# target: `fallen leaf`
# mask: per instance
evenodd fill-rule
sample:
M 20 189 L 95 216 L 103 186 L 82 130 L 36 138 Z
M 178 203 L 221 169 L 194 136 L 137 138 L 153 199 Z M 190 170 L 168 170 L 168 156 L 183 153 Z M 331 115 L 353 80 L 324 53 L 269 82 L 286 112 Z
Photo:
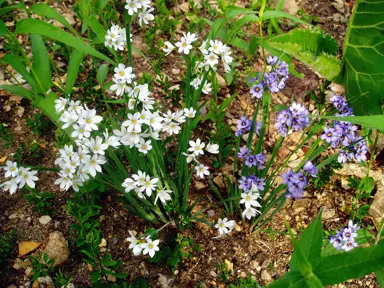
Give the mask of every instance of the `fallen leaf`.
M 17 103 L 18 104 L 20 104 L 22 99 L 22 97 L 16 95 L 12 95 L 9 99 L 11 101 L 13 101 Z
M 40 247 L 42 243 L 36 242 L 20 242 L 19 245 L 19 257 L 23 256 L 30 253 L 34 251 L 39 247 Z
M 33 283 L 32 288 L 39 288 L 40 286 L 38 279 L 37 281 L 36 279 Z
M 3 164 L 6 160 L 8 156 L 3 156 L 5 157 L 1 157 L 0 160 L 0 164 Z

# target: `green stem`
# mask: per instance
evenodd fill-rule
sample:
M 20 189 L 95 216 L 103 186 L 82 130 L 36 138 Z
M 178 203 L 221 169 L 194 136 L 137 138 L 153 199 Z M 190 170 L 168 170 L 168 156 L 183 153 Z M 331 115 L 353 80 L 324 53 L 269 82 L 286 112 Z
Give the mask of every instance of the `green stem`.
M 134 72 L 134 65 L 132 53 L 132 44 L 130 38 L 130 26 L 132 17 L 128 14 L 128 10 L 126 8 L 125 11 L 125 16 L 124 21 L 125 19 L 126 35 L 126 40 L 128 52 L 129 63 L 131 68 L 132 68 L 132 72 Z

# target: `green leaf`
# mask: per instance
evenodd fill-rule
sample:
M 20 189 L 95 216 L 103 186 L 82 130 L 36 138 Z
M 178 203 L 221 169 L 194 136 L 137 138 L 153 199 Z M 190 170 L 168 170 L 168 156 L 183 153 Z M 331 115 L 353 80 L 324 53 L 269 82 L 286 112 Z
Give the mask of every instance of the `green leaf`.
M 105 39 L 106 32 L 104 28 L 95 17 L 95 16 L 91 15 L 88 19 L 84 19 L 84 21 L 92 30 L 96 35 L 97 37 L 97 43 L 104 43 Z
M 367 1 L 357 0 L 348 27 L 344 42 L 343 57 L 344 62 L 345 88 L 348 102 L 351 104 L 354 110 L 354 114 L 359 115 L 382 114 L 382 106 L 384 99 L 384 71 L 383 67 L 384 59 L 384 35 L 383 31 L 384 27 L 383 23 L 384 15 L 384 2 L 380 1 Z
M 105 64 L 101 64 L 97 72 L 97 78 L 100 84 L 103 84 L 107 76 L 108 72 L 108 66 Z
M 327 35 L 324 35 L 323 32 L 317 29 L 306 30 L 302 29 L 295 29 L 285 34 L 276 36 L 265 40 L 260 43 L 265 49 L 272 48 L 296 58 L 318 72 L 327 79 L 334 80 L 340 75 L 342 66 L 340 60 L 336 57 L 337 49 L 338 51 L 337 45 L 334 39 Z
M 27 99 L 32 100 L 32 92 L 29 90 L 20 86 L 16 85 L 0 85 L 0 89 L 5 90 L 11 93 L 22 97 Z
M 301 274 L 297 271 L 291 271 L 289 272 L 284 274 L 282 278 L 278 280 L 273 282 L 266 287 L 271 288 L 290 288 L 294 287 L 299 288 L 305 288 L 309 287 L 306 284 L 305 280 Z
M 366 176 L 362 178 L 359 184 L 359 187 L 358 187 L 360 191 L 364 191 L 368 193 L 371 193 L 375 185 L 375 181 L 374 181 L 373 177 Z
M 62 24 L 72 32 L 72 33 L 77 34 L 76 30 L 72 27 L 68 21 L 57 11 L 55 9 L 44 3 L 36 3 L 30 7 L 30 11 L 35 14 L 49 18 L 56 20 Z
M 377 282 L 381 288 L 384 288 L 384 271 L 382 269 L 377 271 L 376 270 L 375 274 Z
M 234 6 L 228 6 L 225 13 L 225 17 L 229 19 L 230 19 L 242 14 L 255 14 L 258 12 L 250 9 Z
M 96 0 L 97 7 L 101 10 L 103 10 L 107 5 L 110 0 Z
M 7 54 L 2 58 L 0 60 L 1 61 L 6 63 L 14 68 L 28 83 L 31 86 L 35 93 L 37 93 L 37 85 L 34 79 L 31 74 L 27 71 L 25 65 L 21 62 L 19 60 L 15 55 L 11 54 Z
M 22 9 L 26 8 L 25 7 L 24 3 L 20 3 L 15 5 L 9 6 L 7 6 L 3 8 L 0 8 L 0 16 L 4 15 L 4 14 L 8 13 L 13 10 Z
M 33 69 L 40 83 L 44 90 L 43 93 L 44 93 L 50 89 L 52 76 L 49 58 L 49 56 L 43 40 L 41 36 L 36 34 L 31 34 L 32 45 L 33 63 Z
M 276 10 L 272 10 L 270 11 L 265 11 L 262 16 L 262 19 L 263 21 L 268 19 L 281 18 L 286 18 L 295 21 L 295 22 L 308 25 L 308 23 L 288 13 L 282 11 Z
M 361 125 L 367 128 L 376 129 L 381 130 L 379 131 L 384 131 L 384 115 L 371 115 L 369 116 L 316 116 L 316 118 L 333 120 L 350 122 L 351 123 Z
M 238 38 L 234 38 L 230 40 L 229 39 L 229 44 L 236 47 L 241 49 L 247 52 L 249 50 L 249 46 L 248 42 L 247 42 L 242 39 Z
M 369 273 L 377 271 L 383 268 L 384 264 L 384 241 L 380 241 L 377 245 L 366 248 L 356 248 L 351 251 L 338 254 L 322 258 L 319 265 L 314 270 L 314 274 L 319 278 L 323 285 L 331 285 L 343 282 L 349 279 L 358 278 L 363 276 Z
M 0 22 L 0 37 L 1 37 L 9 33 L 9 31 L 5 24 L 1 19 Z
M 27 33 L 33 33 L 38 34 L 57 41 L 61 42 L 81 51 L 106 61 L 112 65 L 116 65 L 115 62 L 108 57 L 86 44 L 80 39 L 75 37 L 68 33 L 54 26 L 39 20 L 31 19 L 23 19 L 17 23 L 15 32 L 20 34 Z
M 33 102 L 34 105 L 39 109 L 57 125 L 55 126 L 59 126 L 59 116 L 56 112 L 55 107 L 55 102 L 58 98 L 58 97 L 54 92 L 50 92 L 46 97 L 40 96 L 36 97 Z
M 247 15 L 236 21 L 232 24 L 232 27 L 228 32 L 226 36 L 226 41 L 229 41 L 237 32 L 240 29 L 245 25 L 248 23 L 252 22 L 256 22 L 259 21 L 259 17 L 255 15 Z
M 72 53 L 68 67 L 66 79 L 66 86 L 64 92 L 68 95 L 71 93 L 77 77 L 79 70 L 81 64 L 85 53 L 79 50 L 75 49 Z

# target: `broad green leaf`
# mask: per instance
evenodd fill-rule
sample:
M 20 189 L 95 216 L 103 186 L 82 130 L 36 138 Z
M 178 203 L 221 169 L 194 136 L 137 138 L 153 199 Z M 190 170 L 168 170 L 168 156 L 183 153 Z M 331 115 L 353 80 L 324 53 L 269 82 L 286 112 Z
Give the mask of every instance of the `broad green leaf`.
M 289 272 L 284 274 L 282 278 L 278 280 L 273 282 L 266 287 L 268 288 L 294 288 L 292 287 L 299 288 L 306 288 L 308 287 L 302 275 L 297 271 L 291 271 Z
M 262 19 L 263 21 L 268 19 L 281 18 L 286 18 L 296 22 L 308 25 L 308 23 L 288 13 L 282 11 L 276 10 L 273 10 L 269 11 L 265 11 L 262 16 Z
M 28 83 L 31 86 L 35 93 L 37 93 L 37 85 L 34 79 L 31 74 L 27 71 L 25 65 L 21 62 L 19 60 L 15 55 L 11 54 L 7 54 L 2 58 L 0 60 L 1 61 L 6 63 L 14 68 Z
M 43 93 L 44 93 L 50 89 L 52 76 L 49 58 L 49 56 L 43 40 L 41 36 L 36 34 L 32 34 L 31 33 L 33 62 L 32 66 L 37 78 L 44 90 Z
M 383 268 L 384 264 L 384 240 L 375 245 L 368 248 L 355 248 L 351 251 L 346 252 L 322 258 L 319 265 L 314 270 L 314 274 L 319 278 L 323 285 L 331 285 L 343 282 L 350 279 L 361 277 L 369 273 L 377 271 Z
M 375 274 L 377 282 L 381 288 L 384 288 L 384 271 L 382 269 L 377 271 L 376 270 Z
M 242 39 L 238 38 L 234 38 L 230 40 L 229 43 L 231 45 L 241 49 L 247 51 L 249 50 L 249 46 L 248 42 L 247 42 Z
M 226 41 L 229 41 L 237 32 L 239 30 L 245 25 L 248 23 L 252 22 L 256 22 L 259 21 L 259 17 L 255 15 L 247 15 L 234 22 L 231 29 L 228 32 L 226 36 Z
M 59 126 L 59 116 L 56 112 L 55 107 L 55 102 L 58 98 L 58 97 L 54 92 L 50 92 L 46 97 L 40 96 L 36 97 L 33 102 L 33 105 L 35 105 L 35 107 L 39 109 L 57 125 L 55 126 Z
M 75 37 L 68 33 L 54 26 L 39 20 L 31 19 L 23 19 L 17 23 L 15 32 L 20 34 L 27 33 L 33 33 L 38 34 L 51 39 L 61 42 L 86 53 L 106 61 L 112 65 L 116 65 L 115 62 L 108 57 L 86 44 L 80 39 Z
M 289 33 L 272 37 L 260 43 L 266 50 L 270 47 L 296 58 L 307 65 L 327 79 L 334 80 L 340 75 L 342 66 L 340 60 L 335 55 L 338 49 L 335 40 L 328 36 L 323 34 L 320 30 L 314 29 L 309 30 L 297 29 L 293 29 Z
M 300 238 L 299 243 L 295 246 L 295 250 L 292 256 L 290 264 L 290 271 L 301 271 L 300 266 L 306 264 L 303 262 L 308 261 L 314 269 L 318 263 L 321 256 L 322 242 L 322 223 L 321 212 L 306 229 Z M 299 251 L 301 255 L 298 254 Z
M 16 85 L 0 85 L 0 89 L 5 90 L 9 92 L 18 96 L 20 96 L 27 99 L 32 100 L 32 92 L 29 90 L 23 87 Z
M 56 20 L 62 24 L 72 32 L 72 33 L 77 34 L 76 30 L 75 30 L 65 18 L 64 16 L 63 16 L 57 11 L 55 9 L 44 3 L 36 3 L 30 7 L 30 11 L 35 14 L 49 18 Z
M 351 122 L 351 123 L 361 125 L 367 128 L 376 129 L 381 130 L 379 131 L 384 131 L 384 115 L 372 115 L 368 116 L 316 116 L 316 118 L 319 118 L 333 120 Z
M 84 19 L 84 21 L 92 30 L 96 35 L 98 40 L 97 39 L 97 43 L 103 43 L 105 39 L 106 32 L 102 25 L 99 22 L 95 17 L 93 15 L 87 19 Z
M 107 5 L 110 0 L 96 0 L 97 7 L 101 10 L 103 10 Z
M 355 115 L 361 115 L 382 114 L 382 105 L 384 101 L 384 71 L 383 67 L 384 59 L 384 35 L 383 31 L 384 27 L 384 1 L 367 1 L 357 0 L 349 24 L 344 42 L 343 58 L 344 62 L 345 87 L 347 99 L 353 108 Z
M 9 33 L 9 31 L 5 24 L 1 19 L 0 22 L 0 37 L 1 37 Z
M 25 7 L 24 3 L 20 3 L 15 5 L 9 6 L 7 6 L 3 8 L 0 8 L 0 16 L 4 15 L 4 14 L 8 13 L 13 10 L 22 9 L 26 8 Z
M 72 52 L 68 67 L 66 79 L 66 86 L 64 92 L 68 95 L 71 93 L 77 77 L 79 70 L 80 66 L 84 56 L 84 52 L 76 49 Z
M 108 72 L 108 66 L 105 64 L 101 64 L 97 72 L 97 78 L 100 84 L 103 84 L 107 76 Z

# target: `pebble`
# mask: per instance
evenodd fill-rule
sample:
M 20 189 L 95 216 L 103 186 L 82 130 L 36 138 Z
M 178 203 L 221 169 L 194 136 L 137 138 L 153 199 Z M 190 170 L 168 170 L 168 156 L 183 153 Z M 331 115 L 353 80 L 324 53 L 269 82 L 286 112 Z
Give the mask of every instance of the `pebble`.
M 264 282 L 268 282 L 272 281 L 272 277 L 271 276 L 267 270 L 263 270 L 261 273 L 261 280 L 266 281 Z
M 9 218 L 11 220 L 16 219 L 18 217 L 16 213 L 14 213 L 10 215 Z
M 243 271 L 240 273 L 240 277 L 243 278 L 247 278 L 247 273 Z
M 217 273 L 213 271 L 211 271 L 210 274 L 212 277 L 217 277 Z
M 180 74 L 180 69 L 175 68 L 171 70 L 172 74 L 176 75 Z
M 48 215 L 44 215 L 40 217 L 39 220 L 40 224 L 42 224 L 44 226 L 48 224 L 48 223 L 52 221 L 52 218 Z
M 260 266 L 258 265 L 260 265 L 258 261 L 254 260 L 253 259 L 250 263 L 251 269 L 258 269 L 256 268 Z
M 25 274 L 28 278 L 29 277 L 33 275 L 33 268 L 31 267 L 27 267 L 25 270 Z
M 336 213 L 334 209 L 330 209 L 326 207 L 325 209 L 324 207 L 324 210 L 322 214 L 322 219 L 325 220 L 330 219 L 334 217 Z
M 53 266 L 57 266 L 63 263 L 68 259 L 69 255 L 68 242 L 60 231 L 56 231 L 54 232 L 53 232 L 49 235 L 49 239 L 47 244 L 42 253 L 46 253 L 50 259 L 54 259 L 55 261 L 53 265 Z
M 117 281 L 117 280 L 115 276 L 111 275 L 108 274 L 107 277 L 107 281 L 114 283 Z
M 345 17 L 342 15 L 338 13 L 335 13 L 333 16 L 333 22 L 337 23 L 341 23 L 345 22 Z

